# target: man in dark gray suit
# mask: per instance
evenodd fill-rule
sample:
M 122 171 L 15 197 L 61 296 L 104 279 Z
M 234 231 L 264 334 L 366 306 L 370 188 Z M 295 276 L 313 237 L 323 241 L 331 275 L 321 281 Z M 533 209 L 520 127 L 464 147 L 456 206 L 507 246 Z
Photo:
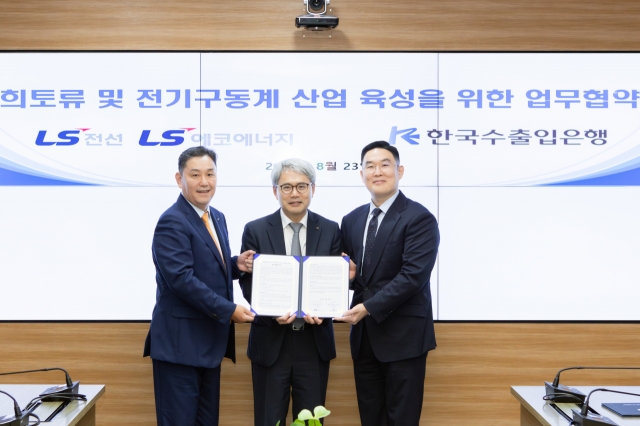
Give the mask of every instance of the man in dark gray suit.
M 284 426 L 291 395 L 294 420 L 302 409 L 312 410 L 319 405 L 324 405 L 329 371 L 329 361 L 336 357 L 332 320 L 313 317 L 296 318 L 290 311 L 277 318 L 256 315 L 251 327 L 247 354 L 251 360 L 254 396 L 254 417 L 256 426 L 274 426 L 278 421 Z M 309 205 L 315 191 L 315 171 L 311 163 L 298 159 L 288 159 L 274 165 L 272 175 L 273 192 L 281 207 L 272 214 L 248 223 L 245 227 L 242 239 L 242 251 L 252 250 L 259 254 L 341 256 L 341 237 L 338 224 L 308 210 Z M 239 279 L 246 298 L 251 302 L 251 274 L 245 274 Z

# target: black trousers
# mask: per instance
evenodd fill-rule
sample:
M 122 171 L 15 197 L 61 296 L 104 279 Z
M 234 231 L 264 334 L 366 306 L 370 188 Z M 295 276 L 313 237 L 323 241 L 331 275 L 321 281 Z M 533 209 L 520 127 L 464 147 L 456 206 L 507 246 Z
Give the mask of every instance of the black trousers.
M 354 371 L 359 411 L 362 425 L 367 426 L 419 426 L 423 400 L 427 353 L 414 358 L 390 362 L 381 362 L 376 358 L 372 349 L 366 327 L 363 330 L 361 345 L 358 359 L 354 361 Z
M 255 426 L 275 426 L 279 420 L 281 426 L 286 426 L 286 417 L 291 399 L 293 400 L 292 409 L 293 420 L 297 418 L 300 411 L 304 409 L 312 410 L 319 405 L 324 406 L 329 373 L 329 361 L 323 361 L 318 355 L 312 327 L 306 323 L 304 330 L 294 331 L 288 325 L 280 353 L 275 363 L 269 367 L 265 367 L 252 362 L 252 371 L 254 398 L 254 420 Z
M 217 426 L 219 418 L 220 382 L 220 367 L 214 368 L 195 367 L 161 361 L 153 359 L 154 391 L 155 395 L 157 426 Z

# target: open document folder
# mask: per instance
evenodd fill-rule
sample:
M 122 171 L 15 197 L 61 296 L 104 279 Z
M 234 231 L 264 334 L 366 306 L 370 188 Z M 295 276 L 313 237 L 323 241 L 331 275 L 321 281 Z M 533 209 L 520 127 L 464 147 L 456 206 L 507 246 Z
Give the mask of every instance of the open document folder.
M 290 256 L 255 254 L 254 259 L 252 277 L 252 308 L 258 315 L 280 317 L 288 312 L 295 313 L 299 319 L 306 315 L 323 318 L 341 317 L 348 309 L 349 297 L 349 257 L 331 256 Z

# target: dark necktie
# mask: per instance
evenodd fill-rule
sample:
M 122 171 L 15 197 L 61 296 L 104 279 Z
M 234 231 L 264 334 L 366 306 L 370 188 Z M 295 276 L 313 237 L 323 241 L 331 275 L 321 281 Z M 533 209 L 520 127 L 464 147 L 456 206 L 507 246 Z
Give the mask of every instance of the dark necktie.
M 299 233 L 302 227 L 302 223 L 294 223 L 292 222 L 288 225 L 293 229 L 294 233 L 292 240 L 291 249 L 291 256 L 302 256 L 301 243 L 300 245 Z M 297 317 L 293 322 L 293 330 L 300 330 L 304 328 L 305 322 L 303 318 Z
M 372 216 L 367 230 L 367 234 L 364 253 L 362 271 L 362 276 L 365 277 L 369 266 L 370 265 L 373 248 L 377 232 L 378 224 L 378 216 L 381 212 L 380 208 L 376 208 L 371 212 Z

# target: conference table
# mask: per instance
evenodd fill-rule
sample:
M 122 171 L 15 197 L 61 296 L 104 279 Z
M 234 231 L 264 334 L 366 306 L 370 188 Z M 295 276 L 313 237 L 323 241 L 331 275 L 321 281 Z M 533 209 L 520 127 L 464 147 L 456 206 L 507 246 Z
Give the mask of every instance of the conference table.
M 566 426 L 570 423 L 548 403 L 542 399 L 545 394 L 545 386 L 511 386 L 511 393 L 520 403 L 520 426 Z M 624 402 L 640 402 L 640 397 L 606 392 L 595 392 L 589 400 L 589 406 L 600 414 L 607 417 L 621 426 L 640 426 L 640 417 L 621 417 L 603 407 L 601 403 Z M 640 386 L 604 386 L 571 386 L 588 395 L 593 389 L 602 388 L 640 394 Z M 578 409 L 576 404 L 566 403 L 555 403 L 558 407 L 571 418 L 573 418 L 571 408 Z
M 86 385 L 81 383 L 79 389 L 80 394 L 86 395 L 88 401 L 72 401 L 49 422 L 44 423 L 45 419 L 62 403 L 58 402 L 49 402 L 43 403 L 32 412 L 39 416 L 43 425 L 56 426 L 95 426 L 95 405 L 97 401 L 105 392 L 105 385 Z M 33 398 L 38 396 L 43 390 L 56 385 L 46 384 L 10 384 L 0 384 L 0 390 L 8 393 L 16 399 L 22 410 Z M 4 416 L 13 416 L 14 412 L 13 401 L 4 394 L 0 394 L 0 419 Z M 31 418 L 31 424 L 36 419 Z

